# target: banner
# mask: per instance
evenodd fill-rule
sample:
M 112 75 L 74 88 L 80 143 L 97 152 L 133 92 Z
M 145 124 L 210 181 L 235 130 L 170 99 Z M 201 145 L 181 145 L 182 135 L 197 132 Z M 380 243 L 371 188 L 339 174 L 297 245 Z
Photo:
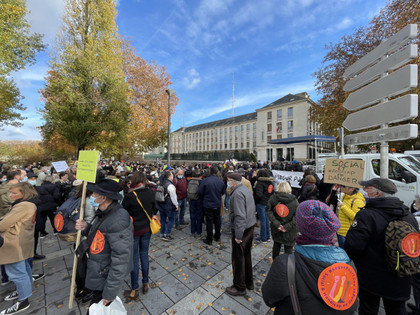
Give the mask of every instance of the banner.
M 77 169 L 76 178 L 82 180 L 93 183 L 95 184 L 97 167 L 99 159 L 99 151 L 80 151 L 79 154 Z
M 325 171 L 324 180 L 325 183 L 333 183 L 353 187 L 362 187 L 357 183 L 363 180 L 364 170 L 365 166 L 365 162 L 362 160 L 335 159 L 326 159 Z
M 68 165 L 67 165 L 66 161 L 58 161 L 56 162 L 52 162 L 52 165 L 58 173 L 66 171 L 68 169 Z

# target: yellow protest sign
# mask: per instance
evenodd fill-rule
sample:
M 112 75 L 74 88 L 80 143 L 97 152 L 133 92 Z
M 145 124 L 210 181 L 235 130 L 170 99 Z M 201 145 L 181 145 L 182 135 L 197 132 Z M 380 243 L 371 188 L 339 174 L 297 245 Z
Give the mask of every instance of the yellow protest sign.
M 82 180 L 89 181 L 87 182 L 95 183 L 97 167 L 99 159 L 99 151 L 80 151 L 79 154 L 77 169 L 76 178 Z
M 327 158 L 326 161 L 324 176 L 324 182 L 329 183 L 334 183 L 346 186 L 355 187 L 362 187 L 357 183 L 363 179 L 365 164 L 363 160 L 355 160 L 339 159 Z

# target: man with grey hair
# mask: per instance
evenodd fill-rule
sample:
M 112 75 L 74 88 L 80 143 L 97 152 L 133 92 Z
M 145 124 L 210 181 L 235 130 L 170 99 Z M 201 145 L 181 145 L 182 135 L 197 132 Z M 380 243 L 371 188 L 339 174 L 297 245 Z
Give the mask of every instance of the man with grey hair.
M 411 289 L 410 285 L 411 277 L 400 277 L 388 268 L 385 244 L 385 232 L 390 221 L 395 220 L 402 220 L 409 223 L 418 230 L 418 224 L 414 217 L 400 199 L 393 195 L 398 191 L 396 186 L 390 179 L 375 178 L 359 182 L 367 194 L 366 206 L 358 212 L 347 234 L 344 248 L 357 267 L 360 303 L 358 311 L 360 315 L 369 314 L 378 314 L 380 301 L 382 297 L 386 314 L 406 314 L 405 301 L 409 299 Z
M 235 296 L 246 294 L 246 289 L 254 290 L 253 279 L 252 261 L 251 252 L 253 239 L 254 227 L 256 223 L 255 213 L 256 209 L 253 194 L 241 183 L 242 177 L 239 173 L 227 173 L 228 187 L 232 189 L 229 208 L 230 210 L 229 216 L 232 229 L 232 256 L 233 286 L 226 288 L 226 293 Z

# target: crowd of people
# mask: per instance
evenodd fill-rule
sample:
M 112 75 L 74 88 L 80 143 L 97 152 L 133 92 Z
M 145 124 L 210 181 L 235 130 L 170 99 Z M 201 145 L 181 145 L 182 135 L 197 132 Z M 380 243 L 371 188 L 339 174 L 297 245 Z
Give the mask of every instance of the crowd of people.
M 76 298 L 82 302 L 110 304 L 115 299 L 126 275 L 131 274 L 131 289 L 124 292 L 125 299 L 138 299 L 149 291 L 149 247 L 152 234 L 149 222 L 154 215 L 160 215 L 160 242 L 177 241 L 171 231 L 188 225 L 191 237 L 198 238 L 207 246 L 220 242 L 223 214 L 228 212 L 231 234 L 233 281 L 232 286 L 226 288 L 226 293 L 235 296 L 245 295 L 247 290 L 253 290 L 252 246 L 254 242 L 272 243 L 271 268 L 262 287 L 263 299 L 268 306 L 276 308 L 275 314 L 294 314 L 299 306 L 303 314 L 353 314 L 357 309 L 360 314 L 377 314 L 381 298 L 387 314 L 406 314 L 405 303 L 409 299 L 412 284 L 416 299 L 412 314 L 420 314 L 419 274 L 401 277 L 389 269 L 386 256 L 385 233 L 389 222 L 397 219 L 407 222 L 418 231 L 419 226 L 410 210 L 395 195 L 397 188 L 390 180 L 377 178 L 360 182 L 357 187 L 325 183 L 309 168 L 305 170 L 299 193 L 293 192 L 288 182 L 275 183 L 270 170 L 301 164 L 280 162 L 276 164 L 258 163 L 198 163 L 192 166 L 154 163 L 100 161 L 95 184 L 88 184 L 83 197 L 82 180 L 76 179 L 77 163 L 63 172 L 56 172 L 53 167 L 40 164 L 28 164 L 20 168 L 3 164 L 0 191 L 0 234 L 4 239 L 4 245 L 0 249 L 0 263 L 2 267 L 2 286 L 11 281 L 16 285 L 16 291 L 6 297 L 7 301 L 18 301 L 0 314 L 14 314 L 28 308 L 32 282 L 42 278 L 42 274 L 32 274 L 32 260 L 46 258 L 37 252 L 38 239 L 47 237 L 46 222 L 50 220 L 54 233 L 67 240 L 75 241 L 65 237 L 81 229 L 84 237 L 77 251 L 87 261 L 77 278 Z M 82 197 L 87 200 L 83 217 L 76 217 L 73 228 L 57 224 L 57 213 L 75 213 L 67 207 L 80 207 Z M 329 296 L 324 295 L 319 281 L 330 268 L 336 269 L 345 265 L 347 275 L 332 277 Z M 358 279 L 355 283 L 349 280 L 352 275 Z M 139 285 L 140 269 L 142 285 Z M 186 215 L 189 210 L 189 222 Z

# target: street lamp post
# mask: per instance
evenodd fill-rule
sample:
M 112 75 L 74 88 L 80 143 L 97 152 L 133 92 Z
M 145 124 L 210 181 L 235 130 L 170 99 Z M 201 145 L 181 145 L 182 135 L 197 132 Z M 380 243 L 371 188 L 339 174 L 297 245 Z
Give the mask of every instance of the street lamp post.
M 175 93 L 176 92 L 172 89 L 167 89 L 166 92 L 168 95 L 168 126 L 167 145 L 167 152 L 168 156 L 167 160 L 167 165 L 170 166 L 170 137 L 171 119 L 171 114 L 170 107 L 171 99 L 171 95 Z

